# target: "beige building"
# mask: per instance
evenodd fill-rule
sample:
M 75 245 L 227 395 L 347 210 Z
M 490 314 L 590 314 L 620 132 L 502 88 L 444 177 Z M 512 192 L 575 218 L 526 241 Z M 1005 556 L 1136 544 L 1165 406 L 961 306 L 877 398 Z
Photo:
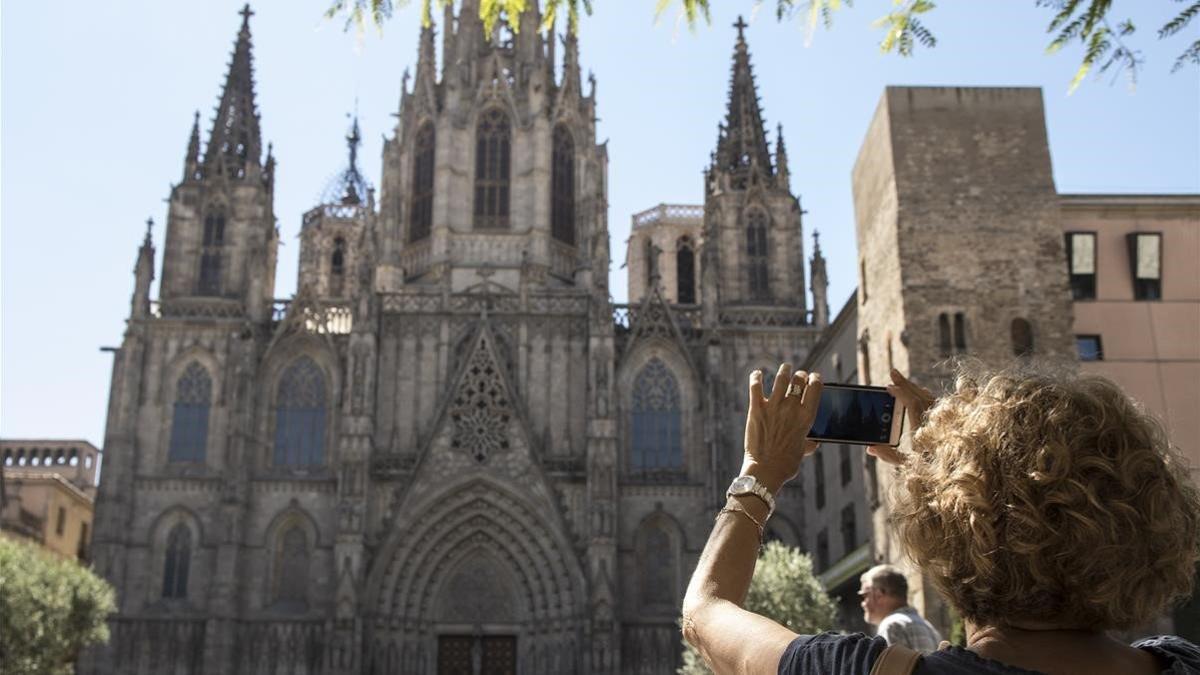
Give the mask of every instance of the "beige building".
M 3 487 L 0 508 L 0 528 L 7 534 L 32 540 L 64 556 L 90 561 L 91 535 L 100 451 L 88 442 L 81 440 L 0 440 L 3 468 Z

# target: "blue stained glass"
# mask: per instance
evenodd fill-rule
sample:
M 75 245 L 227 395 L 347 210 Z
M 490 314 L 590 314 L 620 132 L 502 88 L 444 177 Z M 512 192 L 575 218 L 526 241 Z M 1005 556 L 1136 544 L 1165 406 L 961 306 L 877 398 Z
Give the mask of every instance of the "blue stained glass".
M 683 468 L 683 461 L 681 445 L 681 410 L 679 389 L 676 379 L 660 359 L 654 358 L 644 367 L 635 380 L 631 416 L 631 469 L 635 471 L 648 470 L 675 470 Z
M 274 464 L 278 466 L 309 466 L 322 464 L 326 424 L 325 393 L 325 380 L 320 368 L 309 357 L 301 357 L 285 371 L 280 380 L 276 405 L 274 454 Z
M 172 462 L 203 462 L 205 458 L 212 383 L 207 371 L 197 362 L 191 362 L 177 383 L 168 460 Z

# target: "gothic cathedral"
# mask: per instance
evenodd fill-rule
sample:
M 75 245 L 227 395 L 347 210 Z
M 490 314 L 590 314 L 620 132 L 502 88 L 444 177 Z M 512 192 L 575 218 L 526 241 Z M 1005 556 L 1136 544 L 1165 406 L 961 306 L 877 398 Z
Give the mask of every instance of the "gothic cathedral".
M 255 104 L 249 8 L 245 9 L 215 120 L 202 147 L 199 116 L 193 124 L 181 178 L 171 189 L 158 299 L 149 296 L 157 262 L 149 233 L 138 253 L 128 327 L 114 365 L 94 545 L 96 568 L 116 586 L 120 602 L 109 645 L 87 656 L 87 673 L 530 673 L 673 673 L 682 651 L 677 619 L 685 585 L 741 460 L 747 376 L 750 369 L 803 360 L 828 320 L 823 260 L 815 253 L 812 279 L 805 279 L 800 203 L 790 192 L 783 138 L 767 141 L 741 22 L 737 31 L 728 108 L 704 182 L 704 208 L 663 206 L 638 216 L 630 243 L 631 305 L 610 301 L 606 146 L 595 142 L 595 80 L 582 81 L 578 43 L 539 35 L 536 5 L 520 17 L 521 31 L 484 36 L 476 0 L 440 20 L 440 73 L 434 27 L 422 29 L 415 75 L 405 75 L 394 134 L 385 142 L 379 192 L 357 168 L 358 124 L 349 133 L 350 163 L 301 222 L 298 290 L 291 300 L 273 299 L 279 237 L 273 203 L 275 164 Z M 767 535 L 797 546 L 803 522 L 799 486 L 783 489 Z

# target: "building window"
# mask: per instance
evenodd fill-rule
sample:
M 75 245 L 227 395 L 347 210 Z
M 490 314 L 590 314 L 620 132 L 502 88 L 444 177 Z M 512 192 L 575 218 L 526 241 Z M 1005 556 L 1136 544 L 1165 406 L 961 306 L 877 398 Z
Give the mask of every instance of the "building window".
M 942 357 L 948 357 L 966 352 L 965 315 L 961 312 L 955 312 L 952 317 L 947 313 L 940 313 L 938 319 L 939 347 Z
M 1088 300 L 1096 298 L 1096 234 L 1092 232 L 1068 232 L 1066 236 L 1069 278 L 1074 300 Z
M 434 170 L 436 141 L 433 123 L 426 122 L 417 133 L 414 148 L 412 184 L 410 203 L 409 242 L 416 242 L 429 236 L 431 230 L 434 183 Z
M 637 553 L 639 569 L 640 592 L 639 597 L 644 605 L 652 606 L 673 607 L 676 602 L 676 579 L 675 558 L 670 535 L 659 523 L 648 523 L 640 530 L 640 540 Z
M 1161 300 L 1161 243 L 1162 237 L 1160 233 L 1132 233 L 1127 235 L 1135 300 Z
M 60 537 L 64 535 L 66 522 L 66 509 L 60 506 L 57 508 L 56 531 L 56 535 Z
M 1076 343 L 1078 355 L 1081 361 L 1098 361 L 1103 360 L 1103 353 L 1100 335 L 1076 335 Z
M 857 534 L 855 513 L 853 504 L 848 504 L 841 510 L 841 531 L 843 542 L 843 555 L 849 554 L 855 549 L 857 542 Z
M 88 547 L 89 545 L 89 525 L 86 521 L 81 523 L 80 535 L 77 550 L 77 558 L 82 561 L 88 561 L 89 557 Z
M 345 240 L 341 237 L 337 237 L 334 241 L 333 251 L 331 255 L 331 273 L 329 293 L 331 297 L 341 297 L 343 293 L 345 284 Z
M 676 259 L 677 289 L 677 303 L 682 304 L 692 304 L 696 303 L 694 253 L 690 240 L 682 237 L 677 244 Z
M 183 523 L 179 523 L 173 527 L 168 536 L 164 564 L 162 597 L 170 599 L 182 599 L 187 597 L 187 591 L 192 541 L 191 530 Z
M 839 444 L 839 457 L 840 481 L 842 486 L 847 485 L 851 480 L 852 473 L 851 468 L 850 450 L 848 444 Z
M 814 465 L 815 487 L 814 493 L 816 509 L 820 510 L 824 507 L 826 499 L 825 488 L 825 477 L 823 453 L 819 448 L 814 454 Z
M 507 228 L 509 224 L 510 154 L 510 127 L 507 115 L 498 108 L 490 108 L 482 114 L 477 128 L 476 141 L 476 158 L 474 224 L 476 229 L 490 229 Z
M 754 300 L 766 300 L 770 298 L 770 294 L 768 278 L 768 254 L 767 221 L 765 214 L 760 209 L 752 209 L 747 214 L 746 243 L 750 298 Z
M 1031 356 L 1034 352 L 1034 342 L 1032 326 L 1029 321 L 1023 318 L 1014 318 L 1011 323 L 1010 328 L 1013 352 L 1014 356 L 1019 357 Z
M 278 466 L 307 466 L 320 465 L 323 461 L 323 451 L 326 423 L 326 397 L 324 377 L 316 363 L 310 357 L 301 357 L 286 370 L 280 380 L 276 402 L 274 454 L 274 464 Z
M 867 278 L 865 266 L 865 259 L 860 259 L 860 280 L 861 304 L 865 304 L 868 298 L 867 285 Z
M 572 135 L 564 126 L 559 125 L 554 129 L 551 186 L 552 199 L 551 210 L 551 228 L 552 236 L 559 241 L 571 245 L 576 244 L 575 209 L 574 149 Z
M 652 358 L 635 379 L 632 399 L 631 422 L 631 469 L 635 471 L 678 470 L 684 468 L 681 446 L 681 411 L 679 387 L 675 378 L 660 359 Z
M 306 535 L 302 527 L 298 525 L 291 525 L 278 540 L 275 561 L 275 578 L 274 608 L 290 612 L 303 612 L 308 608 L 307 593 L 310 562 L 309 548 Z
M 829 546 L 827 529 L 823 528 L 817 535 L 817 567 L 818 571 L 822 571 L 829 567 Z
M 201 252 L 201 262 L 198 289 L 199 295 L 208 296 L 216 296 L 221 294 L 221 260 L 224 241 L 225 217 L 224 210 L 220 207 L 212 207 L 205 216 L 202 247 Z
M 192 361 L 177 382 L 168 455 L 168 462 L 203 462 L 205 458 L 212 387 L 212 382 L 206 369 L 197 362 Z

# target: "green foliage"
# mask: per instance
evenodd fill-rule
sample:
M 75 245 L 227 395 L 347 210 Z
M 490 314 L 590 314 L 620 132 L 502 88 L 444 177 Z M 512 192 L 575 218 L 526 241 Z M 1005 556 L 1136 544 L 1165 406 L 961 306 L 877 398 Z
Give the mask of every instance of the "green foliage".
M 774 540 L 766 544 L 760 556 L 749 588 L 744 606 L 746 610 L 768 617 L 798 634 L 814 634 L 834 628 L 836 620 L 836 607 L 814 575 L 811 556 Z M 712 675 L 696 649 L 684 641 L 683 666 L 677 671 L 678 675 Z
M 60 558 L 32 545 L 0 536 L 0 674 L 33 673 L 52 675 L 65 675 L 75 672 L 72 663 L 84 646 L 108 641 L 107 616 L 115 610 L 113 590 L 106 582 L 73 560 Z
M 1069 90 L 1074 91 L 1090 71 L 1126 73 L 1132 85 L 1143 62 L 1140 52 L 1126 45 L 1123 39 L 1133 35 L 1137 29 L 1128 18 L 1113 25 L 1108 20 L 1113 0 L 1035 0 L 1038 6 L 1048 7 L 1055 13 L 1046 31 L 1055 35 L 1047 49 L 1051 54 L 1074 42 L 1085 47 L 1081 63 L 1070 83 Z M 883 52 L 912 57 L 917 45 L 930 49 L 937 45 L 937 37 L 921 20 L 937 7 L 932 0 L 892 0 L 893 9 L 872 24 L 885 31 L 880 47 Z M 834 14 L 844 5 L 852 6 L 851 0 L 774 0 L 777 20 L 783 21 L 799 14 L 806 18 L 806 44 L 810 43 L 818 21 L 827 29 L 832 27 Z M 407 5 L 410 0 L 333 0 L 326 17 L 346 16 L 346 28 L 356 26 L 361 32 L 369 19 L 378 28 L 391 16 L 395 7 Z M 486 34 L 491 35 L 496 24 L 505 22 L 515 34 L 519 29 L 519 14 L 534 0 L 479 0 L 479 10 Z M 543 20 L 538 30 L 553 31 L 559 14 L 567 12 L 567 32 L 577 33 L 581 7 L 589 15 L 592 10 L 592 0 L 542 0 Z M 654 17 L 659 18 L 674 4 L 678 3 L 681 20 L 692 30 L 702 21 L 707 24 L 711 22 L 711 0 L 654 0 Z M 1200 11 L 1200 0 L 1171 0 L 1190 3 L 1157 31 L 1159 40 L 1178 35 Z M 1172 73 L 1189 63 L 1200 65 L 1200 39 L 1196 39 L 1181 53 L 1173 64 Z M 423 25 L 430 25 L 434 3 L 439 9 L 460 0 L 419 0 Z M 753 7 L 761 6 L 765 0 L 751 0 Z

